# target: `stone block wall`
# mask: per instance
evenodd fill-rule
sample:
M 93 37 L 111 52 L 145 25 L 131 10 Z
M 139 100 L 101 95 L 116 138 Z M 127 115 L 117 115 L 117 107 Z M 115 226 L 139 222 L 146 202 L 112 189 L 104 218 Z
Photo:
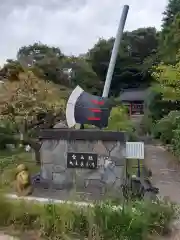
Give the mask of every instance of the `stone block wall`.
M 106 132 L 98 130 L 82 130 L 60 129 L 50 129 L 48 130 L 43 130 L 40 134 L 42 145 L 40 150 L 41 160 L 41 176 L 43 180 L 48 182 L 52 186 L 58 189 L 74 188 L 88 191 L 95 190 L 104 192 L 107 188 L 115 191 L 120 190 L 125 173 L 125 150 L 126 134 L 123 132 Z M 98 155 L 97 165 L 99 166 L 95 169 L 67 168 L 67 152 L 80 153 L 94 153 Z

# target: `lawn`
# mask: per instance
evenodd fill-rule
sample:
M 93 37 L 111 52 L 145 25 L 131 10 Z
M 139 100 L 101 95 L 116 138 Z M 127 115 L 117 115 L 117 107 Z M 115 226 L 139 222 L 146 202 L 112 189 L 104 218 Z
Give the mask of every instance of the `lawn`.
M 0 190 L 11 191 L 13 190 L 13 182 L 15 179 L 15 173 L 16 167 L 20 164 L 25 164 L 28 168 L 31 174 L 34 174 L 40 171 L 40 166 L 37 166 L 35 160 L 34 161 L 32 152 L 26 152 L 22 150 L 5 150 L 0 152 Z

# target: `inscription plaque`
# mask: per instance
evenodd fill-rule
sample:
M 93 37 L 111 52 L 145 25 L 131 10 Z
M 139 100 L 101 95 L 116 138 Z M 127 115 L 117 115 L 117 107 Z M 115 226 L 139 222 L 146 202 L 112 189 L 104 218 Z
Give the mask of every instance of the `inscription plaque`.
M 96 169 L 97 167 L 97 163 L 98 155 L 93 153 L 78 153 L 68 152 L 67 155 L 67 168 L 74 168 L 91 169 Z

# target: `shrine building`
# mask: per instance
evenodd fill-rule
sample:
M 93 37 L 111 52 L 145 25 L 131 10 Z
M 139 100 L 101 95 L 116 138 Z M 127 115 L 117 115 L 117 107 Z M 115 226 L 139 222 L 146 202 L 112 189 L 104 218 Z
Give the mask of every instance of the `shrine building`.
M 132 89 L 127 89 L 123 90 L 120 94 L 120 100 L 123 104 L 127 106 L 129 111 L 129 114 L 131 117 L 140 115 L 144 115 L 145 105 L 145 99 L 147 98 L 148 94 L 148 89 L 141 89 L 136 88 Z

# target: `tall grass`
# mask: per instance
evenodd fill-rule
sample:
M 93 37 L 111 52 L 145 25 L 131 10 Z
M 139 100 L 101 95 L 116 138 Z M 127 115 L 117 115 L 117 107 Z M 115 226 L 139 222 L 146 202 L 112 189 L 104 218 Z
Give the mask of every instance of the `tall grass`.
M 91 239 L 118 240 L 140 240 L 147 239 L 147 236 L 154 231 L 162 235 L 173 215 L 173 207 L 162 202 L 157 203 L 147 202 L 138 202 L 128 203 L 123 209 L 120 207 L 112 208 L 111 203 L 98 204 L 93 207 L 78 207 L 74 205 L 64 204 L 56 204 L 48 203 L 50 204 L 35 203 L 16 200 L 16 201 L 9 200 L 2 195 L 0 197 L 0 227 L 8 227 L 10 226 L 21 231 L 30 230 L 38 231 L 41 236 L 50 239 L 75 239 L 74 236 L 82 236 L 76 239 L 86 239 L 93 240 Z

